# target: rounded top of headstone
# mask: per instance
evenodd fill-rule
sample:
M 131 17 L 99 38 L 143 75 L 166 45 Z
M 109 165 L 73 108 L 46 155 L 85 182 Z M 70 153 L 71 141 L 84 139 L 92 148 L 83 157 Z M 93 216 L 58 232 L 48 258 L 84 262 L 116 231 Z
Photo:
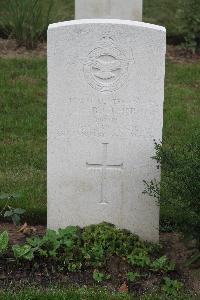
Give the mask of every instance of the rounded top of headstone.
M 138 27 L 143 28 L 150 29 L 158 31 L 166 32 L 166 31 L 165 27 L 148 23 L 141 22 L 128 20 L 112 19 L 79 19 L 81 20 L 76 20 L 60 22 L 51 24 L 49 25 L 48 30 L 56 29 L 56 28 L 72 26 L 77 25 L 102 24 L 121 25 Z

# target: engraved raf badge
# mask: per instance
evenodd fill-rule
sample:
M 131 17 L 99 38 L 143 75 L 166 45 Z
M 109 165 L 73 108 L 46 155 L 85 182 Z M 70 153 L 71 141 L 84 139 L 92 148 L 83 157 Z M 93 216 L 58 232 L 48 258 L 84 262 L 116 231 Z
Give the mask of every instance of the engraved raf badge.
M 126 56 L 124 52 L 115 45 L 113 39 L 108 37 L 103 37 L 100 42 L 99 47 L 95 48 L 89 53 L 84 65 L 83 69 L 85 78 L 89 85 L 93 88 L 101 92 L 112 92 L 119 89 L 126 81 L 128 75 L 128 71 L 130 60 Z

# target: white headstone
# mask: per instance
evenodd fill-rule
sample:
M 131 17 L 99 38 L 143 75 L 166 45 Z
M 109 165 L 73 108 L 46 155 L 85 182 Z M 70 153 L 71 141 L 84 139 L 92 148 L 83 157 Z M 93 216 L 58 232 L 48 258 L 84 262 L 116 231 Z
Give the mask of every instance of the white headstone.
M 78 19 L 95 19 L 93 18 L 121 19 L 138 21 L 142 21 L 142 0 L 75 0 L 75 18 Z
M 159 208 L 152 198 L 142 193 L 144 189 L 143 180 L 159 179 L 159 170 L 156 170 L 155 163 L 151 158 L 154 154 L 154 138 L 158 141 L 162 139 L 165 60 L 165 29 L 159 26 L 130 21 L 110 20 L 81 20 L 59 23 L 50 25 L 48 32 L 48 227 L 54 229 L 71 225 L 85 225 L 105 221 L 130 230 L 146 240 L 158 241 L 159 231 Z

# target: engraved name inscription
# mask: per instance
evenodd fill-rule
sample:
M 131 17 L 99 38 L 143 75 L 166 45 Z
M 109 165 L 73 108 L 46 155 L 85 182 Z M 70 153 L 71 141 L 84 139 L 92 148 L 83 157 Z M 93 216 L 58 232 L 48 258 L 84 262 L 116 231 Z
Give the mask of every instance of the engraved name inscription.
M 99 107 L 92 107 L 92 111 L 93 115 L 104 114 L 112 114 L 116 116 L 119 115 L 128 115 L 133 114 L 133 113 L 135 109 L 132 107 L 120 106 L 116 107 L 104 105 L 105 106 Z
M 84 97 L 72 97 L 68 98 L 66 102 L 68 112 L 70 108 L 70 115 L 75 114 L 75 119 L 77 115 L 78 117 L 77 108 L 78 106 L 82 112 L 81 117 L 82 119 L 78 118 L 78 129 L 77 133 L 82 136 L 89 137 L 130 137 L 135 136 L 138 130 L 137 125 L 136 119 L 137 109 L 137 103 L 139 102 L 137 98 L 133 98 L 133 100 L 128 102 L 119 97 L 88 97 L 82 96 Z M 127 125 L 124 126 L 120 126 L 121 122 Z

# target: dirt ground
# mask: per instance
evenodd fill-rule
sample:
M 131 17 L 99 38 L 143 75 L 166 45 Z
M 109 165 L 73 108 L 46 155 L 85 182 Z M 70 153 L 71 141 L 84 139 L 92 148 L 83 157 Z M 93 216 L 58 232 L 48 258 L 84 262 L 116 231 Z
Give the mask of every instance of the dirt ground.
M 176 267 L 181 273 L 185 279 L 186 283 L 190 289 L 194 290 L 197 294 L 200 294 L 200 260 L 187 268 L 186 264 L 193 254 L 197 251 L 196 248 L 196 244 L 194 240 L 186 240 L 182 234 L 178 233 L 161 233 L 160 236 L 160 243 L 163 247 L 164 252 L 167 257 L 176 263 Z
M 47 52 L 47 44 L 45 43 L 39 43 L 37 48 L 33 50 L 28 50 L 24 47 L 17 47 L 17 46 L 14 40 L 10 40 L 2 39 L 0 37 L 0 57 L 3 58 L 20 58 L 39 57 L 45 57 Z

